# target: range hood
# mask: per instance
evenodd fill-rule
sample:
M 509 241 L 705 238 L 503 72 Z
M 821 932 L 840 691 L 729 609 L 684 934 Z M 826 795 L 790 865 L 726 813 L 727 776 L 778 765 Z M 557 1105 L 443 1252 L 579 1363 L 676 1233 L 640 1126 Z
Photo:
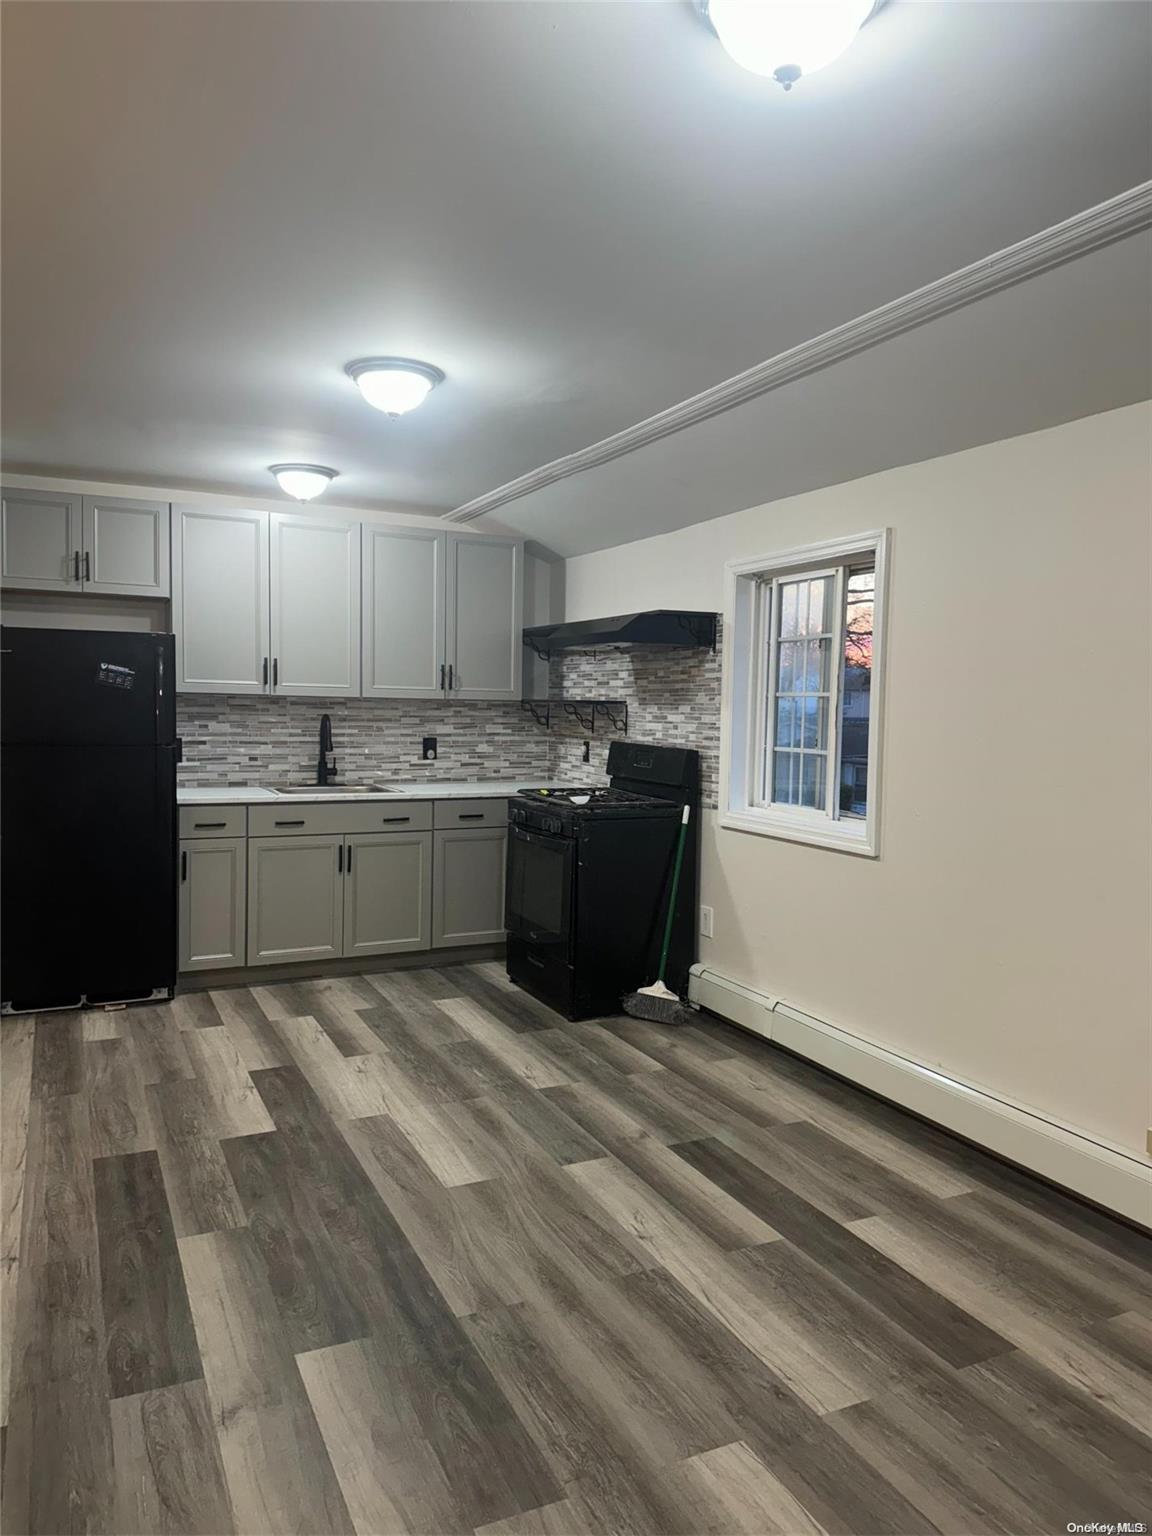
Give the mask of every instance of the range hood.
M 524 640 L 543 660 L 555 653 L 568 650 L 611 650 L 638 647 L 662 649 L 685 648 L 715 648 L 717 621 L 716 613 L 679 610 L 652 610 L 578 622 L 533 626 L 524 630 Z

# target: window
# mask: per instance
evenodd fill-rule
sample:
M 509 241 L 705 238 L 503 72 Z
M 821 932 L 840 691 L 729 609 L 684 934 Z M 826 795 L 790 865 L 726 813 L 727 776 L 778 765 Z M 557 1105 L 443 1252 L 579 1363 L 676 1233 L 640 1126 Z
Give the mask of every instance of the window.
M 721 822 L 727 826 L 868 854 L 876 853 L 882 601 L 887 534 L 879 532 L 729 565 L 725 636 L 725 700 L 722 757 Z

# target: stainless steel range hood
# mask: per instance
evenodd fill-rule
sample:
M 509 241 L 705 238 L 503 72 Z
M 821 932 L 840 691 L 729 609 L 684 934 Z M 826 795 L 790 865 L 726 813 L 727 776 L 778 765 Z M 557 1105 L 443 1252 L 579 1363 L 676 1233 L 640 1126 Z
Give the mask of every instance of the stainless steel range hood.
M 680 610 L 652 610 L 604 618 L 566 623 L 533 626 L 524 630 L 524 640 L 542 659 L 565 650 L 581 651 L 627 649 L 640 647 L 660 649 L 707 648 L 715 649 L 717 622 L 716 613 Z

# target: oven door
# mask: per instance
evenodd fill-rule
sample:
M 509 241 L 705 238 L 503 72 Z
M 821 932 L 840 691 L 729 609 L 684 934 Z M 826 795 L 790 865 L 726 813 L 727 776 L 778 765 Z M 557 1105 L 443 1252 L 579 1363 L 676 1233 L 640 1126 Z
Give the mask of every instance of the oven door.
M 521 939 L 539 949 L 552 949 L 554 956 L 570 959 L 571 923 L 576 846 L 573 839 L 542 834 L 513 825 L 509 827 L 506 893 L 506 927 L 510 935 Z

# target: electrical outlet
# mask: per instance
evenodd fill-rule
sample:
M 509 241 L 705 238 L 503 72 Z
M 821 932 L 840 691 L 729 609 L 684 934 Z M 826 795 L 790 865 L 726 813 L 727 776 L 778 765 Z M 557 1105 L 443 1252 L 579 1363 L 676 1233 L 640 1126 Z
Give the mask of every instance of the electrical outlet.
M 438 745 L 436 736 L 426 736 L 422 738 L 422 749 L 421 751 L 422 759 L 426 761 L 436 761 L 438 753 Z
M 700 909 L 700 931 L 701 935 L 709 938 L 713 937 L 713 907 L 702 905 Z

